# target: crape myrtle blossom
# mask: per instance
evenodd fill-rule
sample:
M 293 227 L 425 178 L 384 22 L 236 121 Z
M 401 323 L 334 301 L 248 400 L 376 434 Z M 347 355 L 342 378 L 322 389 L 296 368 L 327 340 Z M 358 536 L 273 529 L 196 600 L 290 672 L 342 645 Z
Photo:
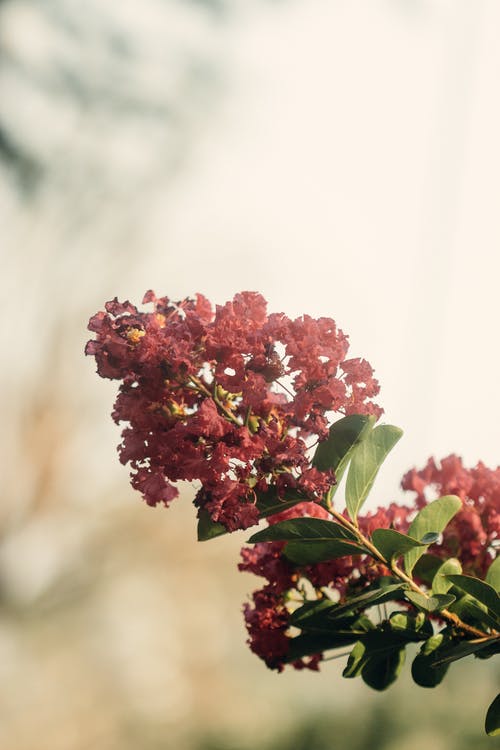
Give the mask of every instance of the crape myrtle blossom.
M 494 546 L 498 544 L 500 537 L 500 467 L 491 470 L 480 461 L 474 468 L 468 469 L 464 466 L 461 458 L 453 454 L 436 463 L 431 457 L 422 470 L 411 469 L 402 479 L 402 488 L 415 493 L 415 505 L 421 508 L 429 500 L 442 495 L 455 494 L 461 498 L 463 506 L 444 531 L 442 544 L 436 548 L 436 554 L 443 557 L 454 556 L 459 558 L 465 571 L 483 578 L 495 557 Z
M 331 471 L 321 471 L 311 466 L 310 447 L 327 436 L 331 415 L 372 414 L 379 417 L 383 410 L 372 401 L 380 389 L 369 364 L 361 359 L 347 359 L 348 340 L 332 319 L 303 316 L 293 320 L 281 313 L 267 314 L 265 298 L 254 292 L 240 292 L 233 300 L 215 308 L 201 294 L 176 302 L 148 291 L 142 301 L 153 308 L 143 313 L 134 305 L 114 299 L 89 320 L 89 328 L 96 336 L 87 344 L 86 353 L 95 357 L 100 376 L 121 381 L 112 416 L 117 423 L 125 423 L 119 452 L 122 463 L 131 465 L 131 484 L 141 492 L 148 505 L 167 504 L 178 495 L 177 482 L 197 480 L 201 484 L 194 503 L 230 531 L 251 526 L 258 522 L 257 496 L 273 487 L 281 498 L 287 490 L 296 491 L 312 502 L 319 502 L 335 478 Z
M 389 575 L 390 571 L 385 566 L 375 562 L 371 557 L 359 555 L 347 556 L 299 568 L 287 560 L 282 554 L 284 542 L 260 542 L 241 550 L 242 561 L 239 565 L 239 570 L 249 572 L 267 579 L 266 586 L 252 594 L 253 606 L 246 602 L 243 609 L 251 650 L 264 660 L 268 667 L 282 671 L 286 661 L 291 639 L 288 632 L 290 628 L 289 616 L 298 603 L 302 603 L 306 585 L 320 599 L 328 589 L 328 596 L 342 600 L 349 594 L 360 592 L 372 583 L 381 575 Z M 377 528 L 395 527 L 402 532 L 407 530 L 409 524 L 408 517 L 415 510 L 394 504 L 358 518 L 360 529 L 366 534 Z M 314 503 L 303 502 L 268 519 L 270 524 L 302 516 L 333 520 L 325 508 Z M 318 670 L 322 655 L 316 654 L 309 658 L 290 662 L 294 668 Z
M 149 505 L 168 504 L 178 495 L 178 481 L 197 481 L 199 487 L 194 501 L 199 510 L 200 528 L 214 532 L 208 518 L 231 531 L 252 526 L 271 509 L 280 511 L 266 519 L 270 525 L 300 516 L 335 521 L 340 527 L 311 521 L 285 525 L 268 536 L 286 540 L 289 533 L 307 554 L 295 556 L 287 541 L 260 542 L 242 549 L 239 569 L 262 577 L 265 583 L 243 607 L 250 647 L 271 668 L 282 671 L 287 663 L 298 669 L 319 670 L 324 650 L 355 642 L 346 677 L 360 672 L 370 686 L 383 690 L 397 675 L 402 651 L 401 628 L 409 642 L 426 641 L 414 662 L 413 679 L 425 687 L 438 683 L 428 654 L 440 649 L 429 635 L 437 621 L 444 650 L 474 637 L 474 652 L 481 649 L 486 657 L 499 651 L 495 599 L 489 583 L 498 579 L 499 567 L 492 568 L 500 533 L 500 467 L 492 471 L 481 463 L 469 470 L 455 454 L 408 472 L 401 482 L 409 500 L 359 515 L 366 494 L 353 498 L 343 516 L 327 492 L 337 480 L 332 469 L 321 470 L 312 464 L 315 446 L 327 438 L 331 424 L 344 415 L 381 415 L 382 409 L 373 401 L 380 389 L 366 360 L 347 358 L 348 340 L 332 319 L 303 316 L 293 320 L 281 313 L 268 314 L 264 298 L 256 292 L 242 292 L 215 310 L 202 294 L 176 302 L 148 291 L 143 299 L 147 312 L 128 302 L 111 301 L 88 322 L 94 336 L 85 351 L 96 359 L 98 374 L 121 383 L 112 416 L 123 425 L 120 460 L 131 467 L 131 481 Z M 390 443 L 398 429 L 386 424 L 362 436 L 352 459 L 348 476 L 364 488 L 367 476 L 379 465 L 379 449 Z M 372 430 L 375 420 L 343 421 L 332 434 L 330 465 L 351 459 L 352 442 L 338 438 L 346 424 L 360 422 Z M 410 532 L 420 541 L 421 518 L 435 522 L 438 542 L 401 541 L 418 512 L 435 498 L 441 498 L 418 519 Z M 451 568 L 466 575 L 447 575 L 453 594 L 438 594 L 430 570 L 442 570 L 442 561 L 457 557 Z M 403 617 L 371 619 L 373 604 L 388 600 L 403 608 Z M 394 670 L 375 675 L 380 654 L 379 639 L 398 660 Z M 419 547 L 424 565 L 398 567 L 404 549 Z M 455 591 L 471 595 L 479 605 L 466 608 L 466 619 L 462 619 L 463 596 Z M 308 536 L 321 542 L 311 557 Z M 322 560 L 316 564 L 296 564 L 292 560 Z M 335 534 L 348 530 L 354 543 Z M 488 576 L 487 585 L 473 581 Z
M 462 501 L 462 507 L 445 529 L 440 542 L 429 546 L 429 552 L 443 559 L 455 557 L 460 560 L 464 573 L 483 578 L 496 556 L 495 548 L 500 538 L 500 468 L 490 469 L 480 462 L 472 469 L 465 468 L 461 459 L 453 454 L 437 462 L 431 457 L 422 470 L 411 469 L 402 479 L 402 488 L 414 493 L 410 505 L 390 504 L 358 518 L 360 530 L 369 537 L 375 529 L 393 528 L 402 533 L 407 533 L 410 522 L 417 512 L 429 502 L 443 495 L 457 495 Z M 286 662 L 291 640 L 289 618 L 294 608 L 304 601 L 305 590 L 321 599 L 324 595 L 344 601 L 350 594 L 359 593 L 381 576 L 391 574 L 388 569 L 368 556 L 359 555 L 342 557 L 333 560 L 299 568 L 288 561 L 282 553 L 285 542 L 263 542 L 241 549 L 240 570 L 250 572 L 267 580 L 265 586 L 252 594 L 252 603 L 244 604 L 244 614 L 251 650 L 264 660 L 268 667 L 282 671 Z M 272 523 L 300 516 L 316 517 L 332 520 L 326 509 L 314 503 L 301 503 L 267 520 Z M 290 662 L 296 668 L 318 669 L 323 655 L 317 654 L 307 659 Z

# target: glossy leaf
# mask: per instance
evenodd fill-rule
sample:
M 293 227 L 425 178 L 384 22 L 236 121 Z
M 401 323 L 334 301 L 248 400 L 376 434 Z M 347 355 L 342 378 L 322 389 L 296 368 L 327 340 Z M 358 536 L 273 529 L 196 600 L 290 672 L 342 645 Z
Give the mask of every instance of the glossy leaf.
M 286 491 L 283 495 L 279 495 L 276 487 L 272 486 L 265 492 L 256 491 L 257 499 L 256 505 L 259 511 L 259 516 L 261 519 L 279 513 L 309 499 L 295 491 Z
M 415 547 L 419 547 L 425 544 L 406 535 L 400 533 L 392 529 L 376 529 L 372 535 L 372 542 L 381 553 L 387 562 L 399 557 L 406 552 Z
M 469 617 L 472 617 L 476 625 L 483 626 L 498 631 L 500 624 L 499 618 L 491 615 L 488 609 L 483 607 L 473 599 L 467 603 L 467 612 Z
M 459 660 L 482 650 L 491 649 L 495 650 L 496 646 L 500 647 L 500 637 L 484 640 L 463 641 L 455 645 L 445 649 L 440 650 L 440 652 L 436 654 L 433 662 L 434 666 L 437 666 Z
M 374 627 L 367 617 L 353 617 L 336 620 L 327 630 L 315 629 L 309 629 L 290 640 L 289 651 L 285 661 L 289 662 L 306 655 L 310 655 L 331 649 L 352 645 Z
M 397 679 L 405 661 L 405 647 L 396 650 L 392 650 L 382 656 L 374 657 L 368 659 L 361 673 L 362 678 L 365 683 L 374 689 L 380 691 L 384 690 L 388 687 Z
M 357 555 L 367 555 L 369 551 L 360 545 L 345 539 L 333 539 L 331 540 L 301 540 L 289 541 L 284 548 L 283 553 L 290 561 L 299 566 L 310 565 L 346 556 Z
M 462 571 L 462 567 L 460 561 L 455 558 L 450 558 L 443 562 L 436 572 L 432 581 L 432 592 L 435 594 L 446 594 L 452 586 L 452 583 L 445 577 L 449 574 L 460 574 Z
M 432 688 L 439 684 L 444 677 L 448 669 L 448 664 L 437 666 L 434 663 L 438 651 L 446 642 L 445 634 L 439 633 L 430 637 L 423 645 L 420 651 L 416 656 L 412 664 L 412 676 L 416 684 L 422 687 Z
M 395 612 L 391 614 L 388 623 L 391 629 L 403 637 L 409 642 L 416 642 L 427 639 L 433 635 L 433 628 L 431 623 L 423 612 L 415 614 L 405 611 L 400 612 Z
M 256 492 L 257 501 L 256 506 L 259 511 L 259 519 L 263 519 L 289 509 L 300 503 L 307 501 L 308 497 L 295 491 L 287 491 L 283 494 L 278 494 L 276 486 L 271 486 L 265 492 L 259 491 Z M 199 513 L 198 532 L 198 540 L 201 541 L 207 540 L 228 532 L 223 525 L 212 521 L 206 511 L 200 509 Z
M 370 432 L 356 447 L 353 453 L 348 473 L 346 487 L 346 502 L 348 513 L 352 520 L 356 520 L 359 510 L 366 499 L 381 466 L 388 454 L 403 434 L 401 429 L 390 425 L 379 425 Z
M 398 634 L 377 629 L 369 633 L 354 646 L 343 673 L 343 677 L 355 677 L 361 674 L 366 683 L 375 689 L 383 690 L 396 679 L 404 659 L 404 652 L 405 640 Z
M 355 448 L 361 440 L 363 440 L 372 429 L 375 422 L 375 417 L 367 415 L 357 415 L 353 414 L 336 421 L 330 428 L 328 438 L 320 443 L 316 450 L 311 464 L 320 470 L 332 469 L 335 474 L 336 481 L 328 494 L 330 500 L 334 495 L 345 471 Z
M 408 530 L 408 535 L 416 539 L 421 540 L 427 533 L 441 533 L 450 521 L 462 506 L 462 502 L 457 496 L 451 495 L 446 495 L 430 503 L 421 509 L 412 522 Z M 424 553 L 425 547 L 420 547 L 411 550 L 405 554 L 405 569 L 408 575 L 410 575 L 416 563 Z
M 493 615 L 500 619 L 500 596 L 492 586 L 486 582 L 472 576 L 464 575 L 448 575 L 447 578 L 453 585 L 476 599 L 487 607 Z
M 486 647 L 474 653 L 475 658 L 483 660 L 489 659 L 493 656 L 500 654 L 500 641 L 496 640 L 493 640 L 488 647 Z
M 447 672 L 449 665 L 444 665 L 437 667 L 432 666 L 431 659 L 420 654 L 417 654 L 412 663 L 411 671 L 414 682 L 421 687 L 433 688 L 440 684 Z
M 212 521 L 207 511 L 200 509 L 198 516 L 197 537 L 198 541 L 207 541 L 227 533 L 226 529 L 222 524 Z
M 330 611 L 329 616 L 333 615 L 337 617 L 341 614 L 350 611 L 358 611 L 374 605 L 393 600 L 402 599 L 403 597 L 402 593 L 405 587 L 405 584 L 393 584 L 385 587 L 368 591 L 349 598 L 346 602 L 341 605 L 337 605 L 335 612 Z
M 290 624 L 307 632 L 323 632 L 344 634 L 349 633 L 356 633 L 356 639 L 375 627 L 367 616 L 355 613 L 327 620 L 325 613 L 338 605 L 328 600 L 321 600 L 317 602 L 307 602 L 292 613 L 290 617 Z
M 453 595 L 445 594 L 438 594 L 427 597 L 414 591 L 406 591 L 405 594 L 407 599 L 422 610 L 426 612 L 436 612 L 447 607 L 455 601 L 455 597 Z
M 491 586 L 500 594 L 500 556 L 498 556 L 493 562 L 490 566 L 486 575 L 486 582 Z
M 391 613 L 388 621 L 391 628 L 398 631 L 407 631 L 405 630 L 418 631 L 422 627 L 425 621 L 425 615 L 421 613 L 414 614 L 405 610 Z
M 426 585 L 431 586 L 434 577 L 442 563 L 443 560 L 435 555 L 428 553 L 424 553 L 421 558 L 417 561 L 413 570 L 413 577 L 425 583 Z
M 331 603 L 331 607 L 325 607 L 323 611 L 317 613 L 308 621 L 315 626 L 319 625 L 324 626 L 339 617 L 344 617 L 351 612 L 358 612 L 366 609 L 376 604 L 380 604 L 386 601 L 398 599 L 403 599 L 404 584 L 394 584 L 383 588 L 373 589 L 351 597 L 345 603 L 339 604 Z
M 259 518 L 265 518 L 288 509 L 307 499 L 306 497 L 295 492 L 291 492 L 285 493 L 283 497 L 279 496 L 275 487 L 271 487 L 265 492 L 256 492 L 257 500 L 256 505 L 259 511 Z M 200 509 L 198 515 L 198 522 L 197 535 L 198 541 L 206 541 L 217 537 L 226 534 L 228 530 L 221 524 L 212 520 L 206 510 Z
M 450 611 L 456 614 L 465 622 L 480 628 L 483 627 L 498 629 L 498 622 L 496 618 L 490 614 L 487 608 L 473 597 L 466 594 L 460 597 L 449 607 Z
M 318 600 L 306 602 L 295 610 L 290 616 L 290 623 L 294 626 L 301 628 L 309 627 L 309 621 L 314 622 L 314 618 L 331 609 L 335 609 L 338 605 L 326 598 Z M 354 621 L 355 617 L 350 620 Z
M 338 523 L 331 521 L 316 518 L 301 517 L 290 519 L 276 523 L 258 532 L 251 537 L 249 541 L 251 543 L 280 540 L 327 541 L 342 539 L 356 542 L 356 537 L 350 530 Z
M 359 675 L 365 663 L 366 655 L 366 645 L 361 641 L 357 641 L 349 656 L 347 664 L 343 672 L 343 676 L 347 678 L 353 678 Z
M 485 727 L 486 733 L 490 736 L 496 736 L 500 734 L 500 693 L 499 693 L 488 708 L 485 721 Z
M 367 554 L 368 550 L 355 542 L 356 538 L 353 533 L 338 523 L 321 519 L 311 518 L 299 518 L 287 520 L 271 526 L 252 536 L 249 542 L 257 542 L 277 540 L 289 540 L 284 549 L 285 556 L 296 565 L 308 565 L 345 556 Z

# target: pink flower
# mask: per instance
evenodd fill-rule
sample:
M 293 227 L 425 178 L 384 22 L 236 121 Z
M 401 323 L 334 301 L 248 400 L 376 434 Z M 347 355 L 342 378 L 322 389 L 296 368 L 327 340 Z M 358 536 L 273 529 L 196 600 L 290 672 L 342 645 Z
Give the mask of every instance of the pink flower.
M 201 483 L 194 503 L 230 530 L 247 527 L 258 522 L 257 494 L 276 487 L 281 495 L 292 489 L 313 502 L 320 501 L 334 479 L 331 471 L 319 471 L 311 466 L 309 444 L 327 437 L 330 413 L 382 413 L 372 400 L 379 390 L 370 366 L 362 360 L 346 360 L 348 340 L 331 319 L 305 316 L 292 321 L 282 313 L 268 315 L 264 298 L 256 292 L 242 292 L 214 311 L 208 300 L 201 295 L 176 302 L 148 291 L 143 300 L 153 311 L 141 312 L 129 302 L 111 301 L 89 321 L 89 328 L 96 336 L 87 344 L 86 353 L 95 357 L 100 376 L 122 381 L 112 416 L 116 422 L 125 424 L 119 449 L 121 462 L 131 465 L 133 486 L 140 490 L 148 504 L 167 503 L 179 493 L 174 484 L 182 479 Z
M 430 500 L 446 494 L 456 494 L 462 499 L 463 508 L 452 520 L 444 531 L 442 544 L 431 546 L 430 551 L 443 557 L 454 556 L 460 559 L 465 572 L 481 577 L 485 575 L 495 556 L 492 545 L 500 538 L 500 467 L 490 469 L 480 462 L 473 468 L 469 469 L 464 466 L 461 458 L 453 454 L 437 462 L 431 457 L 424 468 L 420 470 L 413 469 L 404 476 L 402 482 L 403 489 L 416 492 L 415 503 L 421 508 Z

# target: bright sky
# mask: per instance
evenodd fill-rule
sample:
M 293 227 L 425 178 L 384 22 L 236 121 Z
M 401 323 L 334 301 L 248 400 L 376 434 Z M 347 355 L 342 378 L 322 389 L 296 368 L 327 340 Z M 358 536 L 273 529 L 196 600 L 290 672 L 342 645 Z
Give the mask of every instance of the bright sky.
M 65 302 L 59 295 L 54 307 L 53 288 L 71 288 L 71 298 L 90 305 L 96 294 L 138 300 L 148 287 L 177 299 L 199 290 L 218 303 L 244 288 L 263 292 L 271 310 L 332 316 L 350 336 L 353 356 L 365 356 L 374 367 L 382 385 L 381 401 L 388 421 L 402 426 L 406 435 L 384 468 L 385 483 L 375 499 L 383 501 L 409 466 L 456 451 L 472 464 L 480 458 L 492 466 L 500 463 L 500 424 L 498 320 L 500 158 L 499 45 L 500 4 L 493 0 L 360 0 L 356 2 L 317 0 L 238 5 L 230 27 L 168 26 L 163 7 L 130 2 L 123 6 L 141 20 L 142 43 L 151 37 L 152 96 L 164 82 L 157 70 L 168 69 L 168 56 L 186 37 L 186 48 L 197 49 L 205 38 L 222 66 L 226 96 L 218 115 L 207 105 L 206 118 L 198 124 L 187 166 L 172 181 L 168 175 L 148 193 L 143 181 L 122 206 L 101 204 L 97 213 L 85 206 L 89 195 L 79 196 L 77 213 L 57 235 L 66 206 L 46 209 L 40 200 L 38 213 L 18 225 L 10 220 L 10 241 L 16 252 L 5 253 L 6 267 L 19 265 L 19 247 L 29 256 L 22 280 L 25 307 L 45 292 L 44 315 L 65 317 Z M 138 130 L 130 142 L 118 129 L 116 139 L 102 138 L 112 174 L 120 181 L 119 160 L 148 163 L 156 151 Z M 45 351 L 44 326 L 32 336 L 33 312 L 14 331 L 18 366 L 30 367 L 28 353 Z M 80 121 L 74 112 L 67 136 L 77 154 L 99 139 L 100 122 Z M 42 117 L 29 97 L 25 116 L 10 103 L 22 127 Z M 75 371 L 81 372 L 81 338 L 71 356 Z M 123 226 L 113 234 L 105 220 L 118 214 Z M 19 293 L 15 284 L 9 293 L 14 305 Z M 65 250 L 54 263 L 56 242 Z M 103 384 L 95 382 L 95 394 L 104 394 Z M 33 47 L 43 57 L 44 46 Z
M 497 94 L 500 66 L 497 36 L 500 8 L 495 2 L 335 3 L 313 0 L 276 8 L 241 24 L 231 54 L 236 61 L 229 83 L 233 87 L 222 117 L 205 137 L 173 194 L 161 196 L 149 232 L 149 246 L 157 251 L 136 279 L 137 296 L 149 285 L 176 297 L 199 290 L 221 302 L 240 289 L 262 290 L 272 310 L 332 316 L 351 337 L 353 354 L 367 357 L 379 374 L 387 421 L 401 425 L 407 434 L 384 470 L 387 491 L 408 466 L 455 451 L 471 462 L 500 463 L 500 422 L 498 324 L 500 156 L 500 108 Z

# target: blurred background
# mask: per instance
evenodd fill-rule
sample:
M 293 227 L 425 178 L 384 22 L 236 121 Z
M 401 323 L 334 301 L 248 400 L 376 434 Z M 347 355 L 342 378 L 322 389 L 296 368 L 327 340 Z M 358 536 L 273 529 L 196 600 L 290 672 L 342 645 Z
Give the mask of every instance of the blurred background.
M 143 506 L 115 455 L 120 433 L 109 417 L 117 385 L 97 378 L 93 360 L 83 358 L 88 318 L 114 296 L 139 302 L 147 288 L 176 299 L 199 291 L 220 304 L 240 290 L 261 290 L 273 312 L 332 316 L 351 337 L 351 355 L 367 357 L 379 376 L 387 421 L 403 426 L 406 436 L 383 468 L 372 504 L 401 499 L 398 480 L 410 466 L 456 451 L 469 463 L 499 464 L 499 384 L 500 118 L 500 4 L 492 0 L 162 0 L 0 0 L 0 202 L 2 393 L 0 544 L 0 747 L 6 750 L 246 750 L 258 743 L 262 750 L 348 748 L 442 750 L 492 746 L 482 735 L 483 715 L 500 682 L 496 665 L 465 660 L 435 692 L 411 687 L 407 676 L 380 696 L 356 681 L 341 680 L 339 661 L 325 665 L 321 674 L 271 673 L 247 650 L 240 604 L 260 582 L 236 571 L 238 551 L 247 533 L 197 545 L 191 487 L 168 511 Z

